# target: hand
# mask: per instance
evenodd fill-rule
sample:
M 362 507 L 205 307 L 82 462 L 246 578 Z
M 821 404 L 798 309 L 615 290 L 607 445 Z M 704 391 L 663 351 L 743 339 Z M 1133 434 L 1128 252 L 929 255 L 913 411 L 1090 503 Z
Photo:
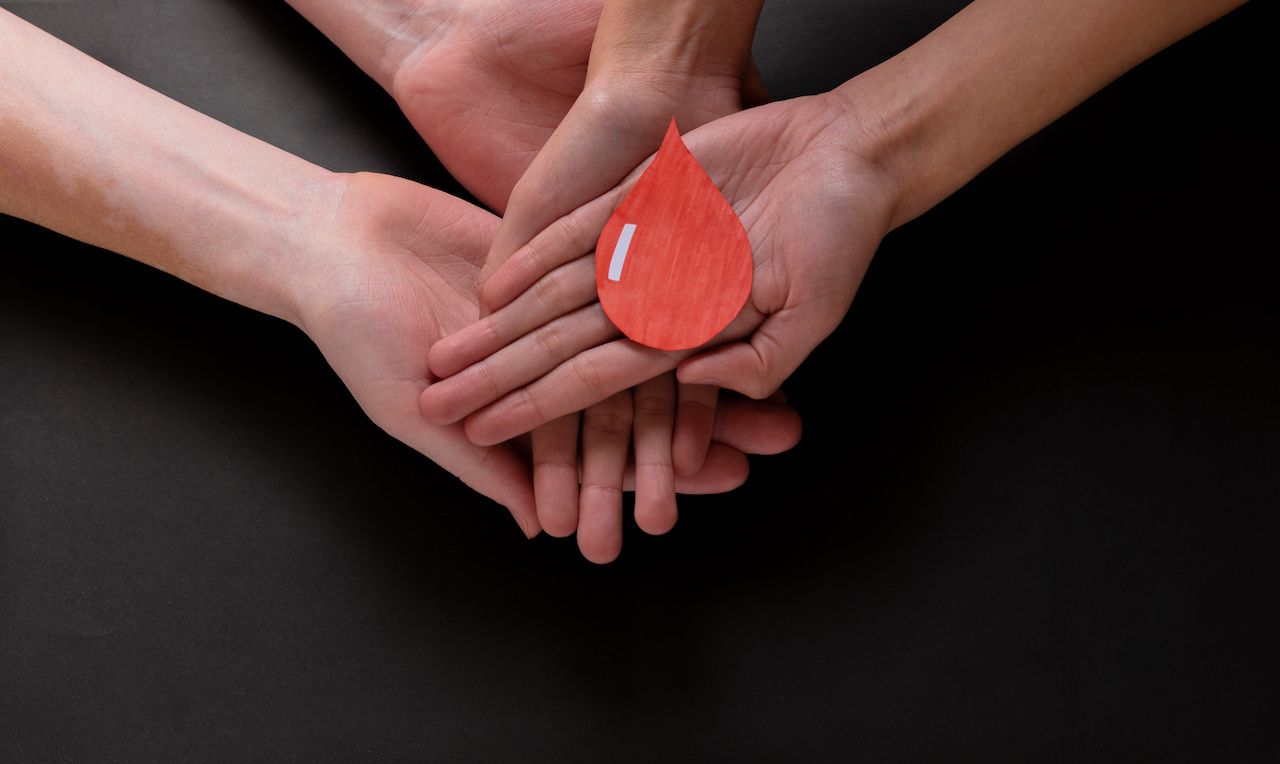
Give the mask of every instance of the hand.
M 634 179 L 557 222 L 510 259 L 485 285 L 486 301 L 504 308 L 433 347 L 430 366 L 441 371 L 464 369 L 424 392 L 421 402 L 424 416 L 436 423 L 465 421 L 466 434 L 476 443 L 497 443 L 679 365 L 683 383 L 719 385 L 756 398 L 768 397 L 845 315 L 874 251 L 893 220 L 898 183 L 873 160 L 872 134 L 839 96 L 831 95 L 773 104 L 721 119 L 687 135 L 685 140 L 744 221 L 756 262 L 752 294 L 741 315 L 719 339 L 729 343 L 704 353 L 655 351 L 619 337 L 595 299 L 594 268 L 588 255 L 601 228 Z
M 474 281 L 497 225 L 495 217 L 444 193 L 386 176 L 362 174 L 342 177 L 343 188 L 332 210 L 304 228 L 315 233 L 302 247 L 310 254 L 304 283 L 291 288 L 299 307 L 293 313 L 374 423 L 509 509 L 527 536 L 536 535 L 539 525 L 527 458 L 512 444 L 478 447 L 468 441 L 459 426 L 434 426 L 424 421 L 417 412 L 418 395 L 431 386 L 426 362 L 431 347 L 443 336 L 476 320 L 479 313 Z M 768 453 L 790 448 L 798 437 L 798 419 L 785 405 L 738 402 L 722 407 L 714 424 L 715 443 L 699 473 L 676 481 L 674 488 L 687 493 L 722 492 L 742 484 L 747 466 L 743 452 Z M 604 562 L 616 556 L 621 537 L 621 516 L 591 514 L 584 516 L 580 544 L 591 559 Z M 636 483 L 634 468 L 615 487 L 620 491 Z
M 454 174 L 486 203 L 507 213 L 485 266 L 490 273 L 516 248 L 502 238 L 521 243 L 548 223 L 612 187 L 650 153 L 674 113 L 686 130 L 741 108 L 744 81 L 757 99 L 764 93 L 749 56 L 758 4 L 745 13 L 740 0 L 672 4 L 638 10 L 630 0 L 607 2 L 601 19 L 601 2 L 491 0 L 440 19 L 428 42 L 404 59 L 392 81 L 392 92 L 415 126 Z M 534 478 L 540 522 L 551 535 L 568 536 L 588 517 L 621 517 L 621 499 L 616 487 L 633 440 L 638 469 L 635 516 L 638 526 L 652 534 L 666 533 L 676 521 L 675 476 L 697 475 L 709 450 L 718 394 L 712 386 L 678 385 L 670 378 L 648 380 L 631 392 L 621 391 L 580 415 L 572 412 L 533 433 Z
M 581 94 L 514 187 L 486 266 L 492 271 L 551 223 L 611 189 L 656 149 L 673 117 L 684 132 L 768 99 L 750 53 L 762 0 L 674 0 L 656 4 L 648 0 L 607 0 L 599 17 Z M 537 4 L 550 11 L 559 7 L 555 1 Z
M 431 26 L 407 30 L 419 43 L 382 79 L 407 117 L 453 175 L 491 210 L 504 211 L 514 186 L 569 111 L 583 89 L 593 39 L 604 0 L 474 0 L 465 4 L 447 3 L 448 13 L 427 14 Z M 412 0 L 416 4 L 429 6 L 434 3 Z

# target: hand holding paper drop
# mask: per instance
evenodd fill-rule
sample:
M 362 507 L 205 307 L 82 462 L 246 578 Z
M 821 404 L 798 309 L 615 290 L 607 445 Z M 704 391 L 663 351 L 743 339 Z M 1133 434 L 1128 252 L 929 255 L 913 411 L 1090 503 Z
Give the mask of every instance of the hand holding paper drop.
M 733 321 L 747 301 L 751 290 L 753 259 L 744 227 L 722 194 L 683 143 L 673 119 L 657 155 L 603 228 L 596 247 L 596 279 L 600 302 L 610 320 L 632 340 L 660 350 L 683 350 L 697 347 L 712 339 Z

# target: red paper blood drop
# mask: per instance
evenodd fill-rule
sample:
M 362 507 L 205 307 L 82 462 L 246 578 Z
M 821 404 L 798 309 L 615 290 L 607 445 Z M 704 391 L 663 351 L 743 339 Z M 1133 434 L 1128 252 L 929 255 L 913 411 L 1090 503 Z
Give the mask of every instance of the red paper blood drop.
M 597 287 L 601 303 L 610 320 L 633 341 L 662 350 L 687 350 L 706 343 L 731 323 L 745 304 L 751 289 L 753 262 L 748 238 L 742 224 L 722 194 L 683 143 L 673 119 L 657 155 L 602 230 L 596 249 Z

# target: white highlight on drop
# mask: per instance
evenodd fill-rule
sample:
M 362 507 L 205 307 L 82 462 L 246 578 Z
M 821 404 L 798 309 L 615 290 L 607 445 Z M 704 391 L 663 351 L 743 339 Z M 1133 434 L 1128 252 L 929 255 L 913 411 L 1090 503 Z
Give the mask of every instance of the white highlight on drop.
M 636 224 L 625 224 L 616 245 L 610 261 L 608 273 L 608 280 L 619 283 L 627 254 L 630 247 L 633 235 L 636 229 Z

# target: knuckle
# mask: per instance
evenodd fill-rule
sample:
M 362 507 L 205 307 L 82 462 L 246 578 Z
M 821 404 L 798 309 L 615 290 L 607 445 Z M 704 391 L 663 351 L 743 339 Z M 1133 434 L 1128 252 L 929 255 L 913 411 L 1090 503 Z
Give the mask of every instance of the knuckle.
M 520 274 L 526 278 L 538 278 L 545 274 L 547 270 L 546 259 L 542 249 L 535 241 L 528 244 L 518 253 L 516 266 Z
M 563 343 L 559 333 L 554 326 L 543 326 L 533 332 L 533 340 L 540 351 L 548 358 L 557 359 L 562 358 Z
M 581 488 L 581 494 L 594 494 L 599 495 L 603 498 L 612 502 L 620 500 L 623 492 L 620 486 L 593 481 L 589 482 L 584 482 Z
M 674 415 L 674 402 L 668 397 L 657 394 L 646 394 L 636 393 L 634 401 L 634 410 L 637 417 L 643 416 L 648 417 L 662 417 Z
M 585 241 L 585 229 L 580 219 L 578 214 L 572 213 L 561 219 L 559 226 L 562 235 L 567 242 L 578 249 L 585 249 L 591 245 Z
M 577 471 L 577 460 L 565 454 L 556 453 L 554 454 L 542 454 L 535 452 L 532 459 L 532 462 L 536 468 L 549 467 Z
M 588 414 L 584 419 L 584 430 L 600 435 L 611 436 L 624 436 L 630 433 L 632 422 L 631 414 L 620 411 L 610 411 Z
M 487 347 L 496 348 L 504 347 L 509 341 L 507 334 L 504 330 L 502 323 L 498 318 L 496 313 L 484 318 L 480 326 L 480 330 L 485 338 Z
M 568 296 L 562 279 L 552 275 L 541 279 L 535 283 L 532 289 L 533 296 L 538 305 L 550 315 L 562 315 L 568 311 Z
M 635 460 L 636 468 L 643 469 L 658 470 L 664 477 L 672 470 L 673 463 L 669 449 L 662 449 L 652 453 L 638 454 Z
M 529 388 L 523 388 L 518 391 L 516 398 L 517 402 L 517 407 L 526 409 L 532 412 L 534 420 L 538 423 L 545 423 L 549 419 L 543 410 L 538 397 L 531 392 Z
M 599 372 L 589 358 L 584 355 L 578 355 L 569 361 L 569 370 L 582 388 L 595 400 L 601 400 L 605 398 L 602 381 Z
M 477 383 L 486 395 L 495 398 L 503 392 L 495 369 L 490 361 L 487 359 L 478 363 L 474 366 Z

